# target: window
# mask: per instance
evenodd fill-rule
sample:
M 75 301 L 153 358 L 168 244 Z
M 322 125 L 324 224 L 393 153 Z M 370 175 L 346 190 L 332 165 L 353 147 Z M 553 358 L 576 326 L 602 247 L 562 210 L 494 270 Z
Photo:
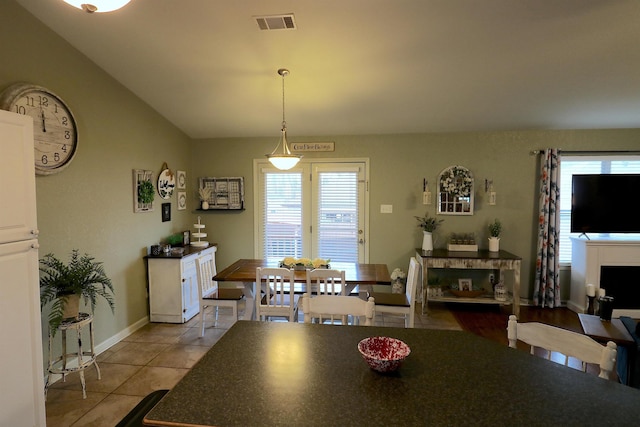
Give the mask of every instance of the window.
M 365 262 L 369 259 L 365 225 L 367 220 L 366 161 L 325 161 L 315 160 L 311 162 L 302 162 L 296 167 L 287 171 L 277 170 L 265 161 L 256 161 L 255 179 L 256 219 L 256 257 L 276 261 L 288 257 L 318 257 L 341 262 Z
M 563 264 L 567 264 L 571 263 L 571 242 L 570 237 L 578 237 L 579 233 L 570 233 L 571 210 L 572 174 L 619 174 L 623 173 L 627 174 L 640 173 L 640 156 L 579 156 L 561 155 L 560 178 L 560 226 L 559 261 Z M 605 238 L 610 237 L 610 234 L 598 234 L 596 238 Z

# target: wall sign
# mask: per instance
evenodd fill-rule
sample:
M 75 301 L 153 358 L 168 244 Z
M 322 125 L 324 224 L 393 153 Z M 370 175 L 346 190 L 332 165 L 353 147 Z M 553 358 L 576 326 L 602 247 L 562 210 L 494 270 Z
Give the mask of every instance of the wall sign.
M 331 152 L 335 151 L 335 142 L 295 142 L 293 143 L 289 142 L 290 150 L 296 152 Z

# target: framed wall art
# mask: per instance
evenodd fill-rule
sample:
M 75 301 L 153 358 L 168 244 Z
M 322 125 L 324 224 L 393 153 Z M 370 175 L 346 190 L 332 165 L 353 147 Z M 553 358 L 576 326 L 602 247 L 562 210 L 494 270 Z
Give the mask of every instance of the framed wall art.
M 186 189 L 186 173 L 187 172 L 178 170 L 177 172 L 176 170 L 176 188 L 180 190 L 181 189 Z
M 180 210 L 186 210 L 187 199 L 187 195 L 186 191 L 178 191 L 177 194 L 177 209 Z
M 162 222 L 166 222 L 171 220 L 171 203 L 162 203 Z
M 133 195 L 134 211 L 135 213 L 148 212 L 152 212 L 154 207 L 155 189 L 154 185 L 153 172 L 149 170 L 135 169 L 133 171 Z

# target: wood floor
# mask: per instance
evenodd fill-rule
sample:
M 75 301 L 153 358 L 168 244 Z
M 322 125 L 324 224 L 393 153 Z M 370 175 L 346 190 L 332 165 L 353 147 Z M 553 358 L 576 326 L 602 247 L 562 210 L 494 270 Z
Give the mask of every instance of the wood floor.
M 494 341 L 506 346 L 508 345 L 507 334 L 507 322 L 512 310 L 510 306 L 475 305 L 471 304 L 447 304 L 447 307 L 464 330 Z M 538 322 L 553 325 L 579 333 L 583 333 L 577 313 L 563 307 L 553 309 L 536 307 L 521 306 L 518 322 Z M 551 353 L 550 359 L 556 363 L 565 364 L 565 357 L 558 353 Z M 567 366 L 582 370 L 581 364 L 578 360 L 570 358 Z M 597 375 L 599 371 L 598 366 L 587 364 L 587 372 Z M 519 350 L 530 351 L 530 347 L 524 343 L 518 341 L 517 346 Z M 535 355 L 541 357 L 548 358 L 547 352 L 536 348 Z
M 503 306 L 464 304 L 448 304 L 447 307 L 452 313 L 463 329 L 491 340 L 507 345 L 507 335 L 506 330 L 508 318 L 511 313 L 511 306 Z M 520 310 L 519 322 L 541 322 L 577 332 L 583 333 L 577 314 L 569 309 L 562 307 L 553 309 L 536 307 L 522 306 Z

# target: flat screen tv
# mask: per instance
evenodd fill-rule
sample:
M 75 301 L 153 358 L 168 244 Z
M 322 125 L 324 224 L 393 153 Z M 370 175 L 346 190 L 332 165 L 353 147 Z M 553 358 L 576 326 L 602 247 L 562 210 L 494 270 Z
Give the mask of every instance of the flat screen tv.
M 640 233 L 640 174 L 602 174 L 600 175 L 573 175 L 572 186 L 571 232 L 584 233 Z

